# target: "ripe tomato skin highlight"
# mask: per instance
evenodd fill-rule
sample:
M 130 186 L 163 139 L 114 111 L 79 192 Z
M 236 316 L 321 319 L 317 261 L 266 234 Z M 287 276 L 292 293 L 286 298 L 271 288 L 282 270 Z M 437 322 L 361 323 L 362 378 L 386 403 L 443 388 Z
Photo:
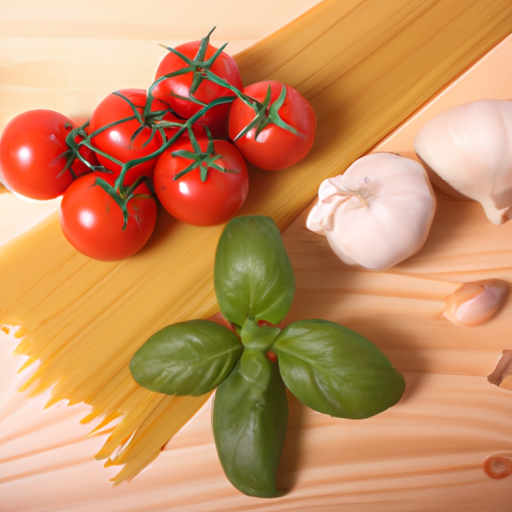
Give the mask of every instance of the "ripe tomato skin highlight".
M 200 105 L 184 98 L 189 98 L 194 74 L 190 72 L 182 75 L 178 75 L 161 81 L 152 91 L 153 96 L 169 104 L 176 113 L 185 118 L 189 118 L 201 109 Z M 227 53 L 221 52 L 212 65 L 209 70 L 239 90 L 243 88 L 242 80 L 236 61 Z M 230 108 L 230 103 L 218 105 L 207 111 L 205 115 L 201 117 L 198 123 L 207 126 L 215 138 L 227 138 L 227 121 Z M 199 86 L 193 97 L 206 104 L 211 103 L 215 98 L 235 95 L 230 90 L 205 79 Z M 187 65 L 185 61 L 170 51 L 163 58 L 158 65 L 155 75 L 155 81 L 161 77 L 181 69 Z M 175 49 L 190 59 L 194 59 L 199 49 L 200 41 L 193 41 L 178 45 Z M 208 44 L 204 60 L 209 59 L 218 49 Z
M 181 140 L 163 153 L 159 158 L 155 168 L 153 183 L 158 198 L 166 210 L 177 219 L 187 223 L 199 226 L 211 226 L 227 221 L 238 211 L 245 201 L 248 193 L 249 181 L 246 162 L 233 143 L 223 140 L 214 140 L 214 153 L 223 156 L 214 162 L 232 172 L 223 172 L 209 167 L 205 183 L 201 181 L 199 168 L 194 169 L 176 180 L 172 179 L 192 162 L 189 159 L 172 155 L 173 151 L 179 150 L 194 151 L 191 142 L 186 140 Z M 197 139 L 202 151 L 206 151 L 209 141 L 205 138 Z
M 28 111 L 20 114 L 11 120 L 5 128 L 0 138 L 0 179 L 7 188 L 28 198 L 39 200 L 47 200 L 61 196 L 74 179 L 69 169 L 62 173 L 68 159 L 64 154 L 69 148 L 65 141 L 66 137 L 75 126 L 69 118 L 55 111 L 42 109 Z M 76 174 L 82 174 L 89 170 L 81 161 L 75 161 L 72 166 Z
M 113 185 L 116 178 L 112 175 L 101 173 L 90 173 L 75 180 L 66 191 L 61 202 L 59 214 L 61 227 L 65 237 L 73 247 L 83 254 L 94 259 L 104 261 L 118 261 L 131 256 L 140 250 L 150 238 L 156 222 L 157 208 L 155 198 L 150 196 L 150 192 L 144 183 L 136 188 L 136 194 L 143 194 L 143 197 L 134 197 L 128 201 L 127 207 L 129 215 L 127 226 L 123 229 L 123 214 L 121 208 L 107 192 L 96 183 L 97 178 L 101 178 Z
M 308 101 L 297 91 L 291 87 L 276 81 L 263 81 L 247 86 L 244 90 L 244 94 L 262 103 L 267 93 L 268 88 L 271 87 L 271 105 L 279 97 L 282 87 L 286 87 L 286 98 L 279 111 L 279 116 L 283 121 L 297 130 L 299 136 L 293 133 L 273 124 L 269 124 L 259 133 L 256 139 L 256 128 L 254 128 L 234 142 L 247 160 L 260 168 L 267 170 L 280 170 L 291 166 L 303 159 L 310 150 L 313 144 L 316 131 L 316 115 Z M 255 117 L 255 111 L 238 97 L 232 104 L 229 119 L 229 137 L 233 140 Z
M 123 163 L 131 160 L 145 157 L 158 150 L 164 141 L 158 131 L 151 139 L 151 128 L 145 126 L 132 142 L 131 138 L 143 125 L 136 119 L 123 122 L 105 130 L 97 135 L 93 135 L 94 132 L 114 122 L 133 116 L 134 112 L 128 102 L 113 92 L 103 99 L 94 110 L 90 119 L 89 132 L 93 136 L 91 140 L 94 147 L 110 155 Z M 151 178 L 156 158 L 135 166 L 126 173 L 124 182 L 127 186 L 132 183 L 140 176 L 146 176 Z M 127 98 L 137 107 L 137 111 L 142 115 L 147 99 L 147 92 L 141 89 L 123 89 L 118 92 Z M 97 152 L 98 159 L 103 166 L 118 176 L 121 171 L 121 166 Z M 152 110 L 164 110 L 169 107 L 155 100 L 152 105 Z

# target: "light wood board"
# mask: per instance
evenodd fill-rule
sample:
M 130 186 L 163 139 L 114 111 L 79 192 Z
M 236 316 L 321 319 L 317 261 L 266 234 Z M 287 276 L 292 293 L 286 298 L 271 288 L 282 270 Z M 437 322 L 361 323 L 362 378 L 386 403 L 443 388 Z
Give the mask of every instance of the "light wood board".
M 481 467 L 487 455 L 512 452 L 509 391 L 492 386 L 485 380 L 508 342 L 509 303 L 496 319 L 482 328 L 460 329 L 440 318 L 444 296 L 465 279 L 483 276 L 511 280 L 510 225 L 497 228 L 489 225 L 477 204 L 440 197 L 438 213 L 427 246 L 415 257 L 387 273 L 376 274 L 345 268 L 328 249 L 324 239 L 304 230 L 305 211 L 321 178 L 342 170 L 512 30 L 510 7 L 507 2 L 485 9 L 482 2 L 462 2 L 458 8 L 433 2 L 327 2 L 295 24 L 292 38 L 283 30 L 237 56 L 247 81 L 269 76 L 288 81 L 303 91 L 314 103 L 320 118 L 319 142 L 305 164 L 275 177 L 254 172 L 255 191 L 245 210 L 270 213 L 281 224 L 298 281 L 298 293 L 289 318 L 326 317 L 358 330 L 378 344 L 406 376 L 409 391 L 400 404 L 380 416 L 361 422 L 336 420 L 313 412 L 291 400 L 290 430 L 278 482 L 290 492 L 279 500 L 256 500 L 239 495 L 225 479 L 217 460 L 210 431 L 209 404 L 171 441 L 152 465 L 130 482 L 113 489 L 107 479 L 116 468 L 104 469 L 90 457 L 102 446 L 102 438 L 82 439 L 88 429 L 66 430 L 90 410 L 87 406 L 51 408 L 39 414 L 36 399 L 20 403 L 10 398 L 3 402 L 3 451 L 0 479 L 0 504 L 7 510 L 88 510 L 113 511 L 136 510 L 253 510 L 414 511 L 418 510 L 507 511 L 512 491 L 510 479 L 499 482 L 485 476 Z M 42 59 L 12 66 L 12 76 L 24 77 L 1 106 L 4 123 L 16 110 L 40 107 L 41 94 L 54 109 L 68 105 L 72 115 L 82 115 L 119 79 L 119 88 L 136 75 L 132 68 L 106 82 L 90 77 L 74 91 L 77 64 L 72 58 L 77 49 L 68 44 L 65 51 L 44 30 L 44 12 L 35 8 L 31 13 L 34 42 L 47 53 L 49 44 L 67 80 L 57 81 Z M 143 23 L 131 9 L 126 24 L 103 24 L 83 11 L 86 20 L 74 32 L 65 22 L 76 19 L 76 6 L 52 20 L 69 43 L 88 42 L 85 53 L 108 69 L 106 51 L 100 53 L 86 27 L 101 34 L 117 56 L 124 52 L 119 33 Z M 2 253 L 4 269 L 16 268 L 13 257 L 21 244 L 38 238 L 36 227 Z M 199 311 L 206 315 L 214 310 L 213 297 L 179 311 L 177 316 Z M 39 70 L 46 81 L 22 98 L 23 80 L 33 84 L 33 72 Z M 30 325 L 30 321 L 4 297 L 3 305 L 9 317 Z M 4 42 L 4 51 L 13 56 L 16 12 Z M 107 19 L 113 20 L 121 3 L 102 3 Z M 394 139 L 384 149 L 410 152 L 410 146 Z M 130 268 L 140 269 L 154 258 L 150 250 Z M 36 256 L 22 271 L 39 272 Z M 57 233 L 51 217 L 41 233 Z M 13 391 L 12 370 L 4 380 L 5 389 Z M 67 250 L 60 240 L 53 247 L 62 256 Z M 14 276 L 4 275 L 9 291 L 15 284 Z M 37 505 L 23 490 L 36 489 Z M 154 35 L 147 29 L 137 33 L 146 41 Z M 343 68 L 345 63 L 357 57 L 358 66 Z M 322 37 L 314 37 L 314 27 L 322 26 Z M 434 20 L 439 30 L 425 35 Z M 305 187 L 289 201 L 299 182 Z M 127 37 L 132 50 L 138 38 Z M 382 56 L 395 55 L 396 61 L 383 60 Z M 80 386 L 72 391 L 80 402 Z M 61 438 L 51 437 L 58 425 Z M 37 337 L 38 327 L 34 323 L 32 335 Z M 158 328 L 148 324 L 142 331 Z M 172 235 L 182 230 L 174 225 Z M 166 240 L 162 230 L 158 241 Z

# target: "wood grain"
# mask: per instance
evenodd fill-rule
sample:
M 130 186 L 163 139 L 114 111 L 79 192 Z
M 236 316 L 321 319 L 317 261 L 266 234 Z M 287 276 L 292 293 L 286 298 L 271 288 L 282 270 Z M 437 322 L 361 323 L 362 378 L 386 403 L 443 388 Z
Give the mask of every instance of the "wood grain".
M 464 1 L 456 5 L 439 2 L 325 1 L 305 16 L 237 56 L 246 81 L 275 77 L 296 86 L 312 101 L 319 118 L 319 136 L 310 157 L 293 169 L 275 174 L 251 169 L 251 195 L 243 213 L 257 212 L 272 215 L 283 229 L 296 219 L 284 234 L 298 278 L 299 289 L 290 318 L 312 316 L 333 319 L 363 332 L 376 341 L 406 376 L 409 392 L 398 406 L 366 422 L 346 422 L 315 414 L 293 401 L 289 435 L 279 483 L 290 492 L 282 499 L 266 502 L 240 496 L 223 477 L 213 446 L 209 426 L 209 403 L 172 441 L 146 472 L 115 489 L 99 483 L 93 496 L 83 490 L 79 466 L 91 468 L 90 459 L 69 461 L 75 475 L 60 503 L 66 510 L 86 510 L 99 499 L 103 510 L 221 510 L 440 510 L 481 511 L 487 508 L 505 512 L 511 483 L 487 479 L 481 469 L 483 459 L 494 453 L 512 450 L 507 417 L 500 413 L 508 407 L 509 393 L 487 383 L 486 378 L 503 346 L 506 316 L 501 316 L 484 330 L 462 331 L 438 321 L 443 296 L 455 286 L 453 273 L 460 275 L 461 252 L 470 254 L 470 263 L 480 262 L 479 272 L 510 276 L 508 236 L 487 235 L 485 248 L 503 257 L 498 268 L 481 253 L 479 233 L 487 233 L 475 204 L 442 199 L 432 238 L 420 255 L 391 272 L 378 275 L 342 268 L 319 237 L 305 232 L 300 211 L 310 203 L 322 178 L 338 173 L 420 107 L 431 96 L 512 30 L 512 6 L 507 2 Z M 216 310 L 211 281 L 211 260 L 220 228 L 198 231 L 163 218 L 152 244 L 136 258 L 117 264 L 97 264 L 75 253 L 60 235 L 55 215 L 5 246 L 0 253 L 1 282 L 0 307 L 2 322 L 24 325 L 25 337 L 16 351 L 42 361 L 35 385 L 43 389 L 56 383 L 52 399 L 91 403 L 94 415 L 122 412 L 128 416 L 134 408 L 120 396 L 131 386 L 125 365 L 136 347 L 160 326 L 184 318 L 208 316 Z M 4 478 L 3 486 L 18 496 L 32 474 L 20 469 L 18 475 Z M 41 463 L 45 478 L 62 476 L 64 467 Z M 93 372 L 80 364 L 93 354 L 98 363 Z M 130 400 L 148 400 L 145 391 L 135 391 Z M 133 432 L 121 422 L 113 434 Z M 38 487 L 44 502 L 51 503 L 51 497 Z M 493 343 L 481 347 L 483 332 Z M 101 394 L 108 385 L 118 392 Z M 73 93 L 59 91 L 67 102 Z M 97 381 L 97 389 L 91 393 L 90 380 Z M 474 272 L 468 263 L 465 273 Z

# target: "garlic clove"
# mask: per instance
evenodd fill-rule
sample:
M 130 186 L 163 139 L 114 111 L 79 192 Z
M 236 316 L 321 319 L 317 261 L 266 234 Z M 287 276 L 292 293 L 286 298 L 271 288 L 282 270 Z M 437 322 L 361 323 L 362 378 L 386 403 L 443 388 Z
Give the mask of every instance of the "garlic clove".
M 488 218 L 493 224 L 498 225 L 508 220 L 512 215 L 509 211 L 512 204 L 512 102 L 504 100 L 483 99 L 467 103 L 445 111 L 426 122 L 418 132 L 414 142 L 415 151 L 420 158 L 442 181 L 432 180 L 436 186 L 449 193 L 453 189 L 468 198 L 480 202 Z
M 326 180 L 319 186 L 318 199 L 308 216 L 306 223 L 308 229 L 325 236 L 334 253 L 345 263 L 379 271 L 387 269 L 416 253 L 423 245 L 427 237 L 435 212 L 436 200 L 425 170 L 419 162 L 390 153 L 374 153 L 358 159 L 341 175 Z
M 509 286 L 506 282 L 492 278 L 491 280 L 465 283 L 451 294 L 446 297 L 445 302 L 445 310 L 442 315 L 456 325 L 465 326 L 475 326 L 480 325 L 492 318 L 499 311 L 503 304 L 508 293 Z

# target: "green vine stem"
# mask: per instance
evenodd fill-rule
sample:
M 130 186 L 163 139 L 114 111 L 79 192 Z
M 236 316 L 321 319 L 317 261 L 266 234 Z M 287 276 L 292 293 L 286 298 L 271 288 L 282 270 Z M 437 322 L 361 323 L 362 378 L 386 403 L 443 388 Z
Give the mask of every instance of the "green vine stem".
M 254 110 L 256 115 L 253 121 L 235 137 L 235 141 L 256 126 L 256 136 L 269 124 L 274 124 L 296 135 L 299 133 L 291 126 L 283 121 L 279 115 L 279 110 L 286 99 L 286 89 L 284 84 L 278 99 L 270 106 L 270 86 L 263 104 L 256 100 L 212 72 L 210 68 L 227 44 L 222 45 L 209 60 L 204 60 L 210 37 L 215 27 L 201 40 L 199 48 L 195 58 L 191 59 L 175 49 L 170 47 L 164 47 L 182 59 L 187 64 L 183 68 L 159 77 L 148 89 L 148 99 L 145 109 L 145 115 L 150 115 L 152 103 L 154 99 L 153 91 L 161 82 L 170 78 L 191 72 L 193 76 L 192 84 L 189 91 L 193 94 L 205 79 L 228 90 Z M 207 105 L 193 96 L 183 97 L 176 95 L 176 97 L 193 102 L 205 107 Z
M 215 75 L 209 70 L 217 58 L 223 51 L 228 43 L 223 44 L 209 59 L 205 60 L 206 53 L 211 35 L 216 27 L 214 27 L 205 37 L 201 39 L 197 53 L 193 60 L 171 47 L 167 47 L 162 45 L 165 49 L 173 53 L 186 63 L 184 67 L 158 78 L 150 87 L 148 91 L 148 98 L 149 100 L 145 107 L 148 113 L 151 109 L 151 105 L 154 98 L 152 93 L 156 86 L 163 81 L 173 77 L 188 73 L 192 73 L 192 83 L 189 91 L 194 94 L 205 79 L 209 79 L 207 74 Z M 207 105 L 193 96 L 187 97 L 183 97 L 176 95 L 176 97 L 193 102 L 205 107 Z
M 128 170 L 140 164 L 156 158 L 170 147 L 183 134 L 187 131 L 196 152 L 176 152 L 176 156 L 183 156 L 194 161 L 174 178 L 177 179 L 198 166 L 201 171 L 201 180 L 205 181 L 209 167 L 225 172 L 230 172 L 214 162 L 221 157 L 213 153 L 213 143 L 211 136 L 206 152 L 202 152 L 192 132 L 192 125 L 196 122 L 209 110 L 219 105 L 232 102 L 237 97 L 255 111 L 255 118 L 235 137 L 235 141 L 256 127 L 256 137 L 268 124 L 273 124 L 298 135 L 296 130 L 281 119 L 278 113 L 286 98 L 286 88 L 284 84 L 276 102 L 270 103 L 271 91 L 269 86 L 265 99 L 262 103 L 246 95 L 241 91 L 213 73 L 210 68 L 227 44 L 222 45 L 210 58 L 205 60 L 206 53 L 211 35 L 215 27 L 201 40 L 196 57 L 192 60 L 173 48 L 164 46 L 167 50 L 180 57 L 186 64 L 183 68 L 158 78 L 148 89 L 146 102 L 142 114 L 132 102 L 118 91 L 113 93 L 128 101 L 134 115 L 110 123 L 89 134 L 86 132 L 89 122 L 71 131 L 66 139 L 69 149 L 65 154 L 67 159 L 64 171 L 70 168 L 73 178 L 77 178 L 71 168 L 74 159 L 78 158 L 93 171 L 108 172 L 103 166 L 93 166 L 79 153 L 81 146 L 85 146 L 121 167 L 121 171 L 113 185 L 98 177 L 97 182 L 115 201 L 122 208 L 125 228 L 128 221 L 127 203 L 133 196 L 134 190 L 145 180 L 152 190 L 150 178 L 143 177 L 127 189 L 124 183 L 125 176 Z M 192 96 L 186 99 L 201 105 L 201 109 L 188 119 L 184 119 L 182 123 L 173 121 L 167 121 L 163 118 L 169 113 L 179 118 L 171 107 L 161 110 L 151 111 L 155 98 L 152 93 L 156 86 L 164 80 L 190 72 L 194 73 L 190 90 L 193 95 L 205 79 L 231 91 L 235 95 L 217 98 L 207 105 Z M 144 144 L 149 143 L 158 131 L 161 135 L 163 142 L 159 149 L 148 155 L 124 163 L 94 146 L 92 139 L 101 133 L 119 124 L 136 119 L 141 124 L 131 137 L 132 142 L 148 126 L 151 130 L 150 138 Z M 164 130 L 171 127 L 178 129 L 172 137 L 168 138 Z M 77 136 L 83 139 L 76 143 Z
M 191 129 L 189 129 L 189 136 L 193 151 L 181 150 L 172 151 L 172 155 L 176 157 L 180 157 L 191 160 L 191 163 L 184 169 L 173 177 L 173 180 L 177 180 L 188 173 L 195 169 L 199 169 L 200 174 L 200 178 L 203 183 L 207 180 L 209 169 L 214 169 L 218 171 L 226 173 L 231 172 L 236 172 L 238 171 L 226 169 L 215 162 L 223 157 L 221 155 L 215 152 L 214 141 L 209 130 L 207 128 L 208 144 L 206 150 L 202 151 L 196 137 Z
M 152 153 L 138 159 L 130 160 L 122 165 L 122 169 L 116 181 L 116 187 L 122 185 L 126 172 L 133 167 L 139 164 L 150 160 L 157 157 L 170 147 L 181 135 L 187 131 L 191 131 L 193 124 L 210 109 L 218 105 L 233 102 L 233 97 L 222 97 L 216 99 L 204 107 L 184 122 L 178 129 L 176 133 L 163 144 L 159 149 Z
M 218 105 L 232 102 L 234 97 L 222 97 L 216 99 L 204 107 L 191 117 L 182 123 L 165 123 L 153 129 L 161 130 L 164 142 L 159 149 L 148 155 L 124 163 L 95 147 L 91 140 L 98 134 L 120 123 L 136 119 L 146 122 L 142 117 L 137 118 L 135 114 L 104 126 L 88 135 L 85 131 L 88 122 L 69 133 L 66 140 L 70 149 L 71 154 L 67 160 L 72 162 L 76 155 L 93 170 L 100 170 L 107 172 L 104 168 L 92 168 L 79 153 L 80 146 L 86 146 L 121 166 L 121 172 L 117 177 L 113 186 L 99 176 L 95 182 L 105 190 L 122 209 L 124 222 L 123 227 L 124 230 L 128 222 L 127 202 L 134 197 L 133 192 L 144 180 L 152 191 L 151 180 L 144 176 L 127 188 L 123 180 L 128 170 L 142 163 L 156 158 L 171 146 L 181 135 L 187 131 L 191 133 L 193 124 L 210 109 Z M 175 134 L 168 140 L 163 130 L 168 125 L 179 128 Z M 78 144 L 75 140 L 76 135 L 85 136 Z M 162 118 L 168 111 L 159 111 L 158 119 Z
M 277 99 L 271 105 L 271 88 L 269 85 L 263 104 L 243 93 L 224 80 L 207 70 L 207 77 L 210 81 L 227 88 L 236 94 L 237 97 L 255 111 L 255 118 L 243 129 L 234 137 L 234 142 L 256 127 L 256 138 L 263 129 L 269 124 L 273 124 L 296 135 L 300 136 L 299 132 L 290 125 L 283 121 L 278 112 L 283 105 L 286 98 L 286 88 L 284 83 Z
M 104 168 L 101 166 L 95 166 L 85 159 L 80 152 L 80 150 L 83 140 L 87 138 L 87 134 L 86 129 L 89 125 L 89 119 L 79 127 L 70 130 L 66 137 L 65 142 L 69 149 L 57 158 L 66 157 L 66 163 L 63 169 L 59 174 L 59 178 L 67 169 L 71 173 L 73 180 L 77 177 L 72 166 L 73 163 L 77 158 L 93 172 Z M 78 142 L 76 140 L 78 136 L 82 141 Z

